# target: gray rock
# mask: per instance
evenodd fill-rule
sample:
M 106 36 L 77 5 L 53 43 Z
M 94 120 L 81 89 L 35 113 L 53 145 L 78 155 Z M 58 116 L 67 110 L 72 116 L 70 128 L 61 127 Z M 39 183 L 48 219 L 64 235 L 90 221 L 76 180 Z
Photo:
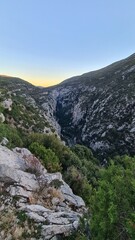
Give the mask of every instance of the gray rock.
M 49 184 L 54 181 L 56 180 L 62 183 L 63 183 L 62 177 L 61 173 L 57 172 L 58 173 L 52 173 L 54 174 L 48 173 L 46 173 L 44 177 L 44 181 L 48 184 Z
M 20 158 L 12 151 L 10 150 L 6 147 L 0 145 L 0 165 L 3 164 L 7 166 L 15 169 L 19 169 L 25 171 L 26 167 L 24 159 L 20 157 Z
M 74 195 L 76 202 L 76 203 L 78 207 L 78 208 L 85 207 L 85 204 L 82 198 L 76 195 Z
M 5 206 L 4 205 L 4 204 L 0 206 L 0 211 L 3 211 Z
M 51 214 L 51 210 L 40 205 L 33 205 L 35 204 L 27 205 L 29 204 L 26 205 L 21 209 L 26 211 L 29 212 L 36 212 L 41 214 L 45 212 L 49 214 L 50 212 Z
M 77 221 L 76 220 L 73 224 L 74 229 L 77 230 L 79 226 L 79 222 Z
M 63 193 L 64 196 L 66 201 L 69 202 L 70 205 L 74 205 L 79 208 L 85 206 L 85 204 L 82 198 L 78 196 L 74 195 L 72 190 L 69 186 L 68 184 L 64 183 L 60 188 L 62 193 Z
M 1 212 L 8 206 L 12 205 L 14 196 L 19 196 L 19 200 L 17 197 L 15 200 L 15 208 L 17 207 L 19 211 L 24 211 L 28 217 L 33 220 L 33 224 L 38 224 L 39 223 L 43 224 L 42 230 L 42 234 L 41 239 L 49 239 L 60 234 L 69 235 L 73 230 L 77 229 L 79 223 L 79 219 L 82 215 L 77 212 L 83 209 L 84 203 L 81 198 L 73 194 L 72 189 L 63 181 L 61 173 L 46 173 L 46 171 L 38 159 L 34 159 L 34 157 L 29 150 L 25 149 L 16 148 L 12 151 L 1 145 L 0 146 L 0 191 L 2 192 L 4 187 L 9 195 L 6 199 L 3 194 L 3 204 L 0 209 Z M 40 170 L 40 177 L 27 171 L 29 165 L 32 169 L 33 158 Z M 60 183 L 57 189 L 54 188 L 55 183 Z M 73 204 L 78 211 L 72 211 Z M 58 194 L 58 197 L 52 194 Z
M 0 113 L 0 121 L 1 123 L 5 122 L 5 117 L 3 113 Z
M 10 99 L 7 99 L 2 102 L 2 106 L 6 109 L 8 109 L 10 112 L 12 110 L 12 106 L 13 102 L 12 99 L 8 98 Z
M 45 221 L 46 219 L 35 212 L 29 212 L 25 214 L 31 219 L 38 223 L 46 222 Z
M 54 197 L 51 201 L 54 206 L 58 205 L 60 203 L 60 199 L 56 197 Z
M 32 174 L 19 170 L 17 170 L 13 168 L 6 166 L 8 165 L 2 164 L 0 166 L 0 181 L 5 182 L 12 184 L 15 183 L 23 187 L 27 190 L 32 191 L 34 191 L 39 187 L 38 182 L 37 182 L 34 174 Z
M 25 188 L 18 186 L 11 186 L 13 185 L 9 186 L 6 190 L 8 191 L 6 192 L 9 192 L 11 196 L 16 196 L 28 198 L 32 197 L 32 192 L 31 191 L 27 191 Z
M 31 153 L 28 149 L 24 148 L 21 148 L 17 147 L 13 149 L 13 152 L 17 153 L 18 155 L 22 157 L 31 155 Z
M 66 234 L 69 235 L 74 229 L 73 225 L 72 224 L 64 225 L 57 225 L 54 224 L 50 225 L 44 225 L 42 228 L 42 235 L 43 235 L 45 240 L 51 239 L 54 235 L 62 234 Z
M 37 173 L 37 175 L 43 175 L 47 173 L 47 171 L 42 165 L 38 158 L 35 157 L 28 149 L 24 148 L 21 148 L 17 147 L 13 149 L 13 153 L 14 152 L 20 157 L 18 158 L 22 158 L 25 163 L 27 169 Z
M 55 236 L 50 239 L 52 240 L 58 240 L 57 236 Z
M 4 146 L 6 146 L 9 142 L 10 141 L 6 138 L 4 136 L 0 144 Z
M 70 222 L 68 218 L 60 217 L 56 218 L 56 216 L 53 217 L 52 215 L 48 216 L 46 219 L 48 224 L 62 225 L 66 225 L 71 223 Z
M 70 211 L 68 212 L 56 212 L 52 213 L 49 215 L 48 215 L 46 219 L 48 223 L 52 224 L 65 225 L 72 223 L 76 221 L 77 222 L 79 222 L 79 215 L 71 212 Z

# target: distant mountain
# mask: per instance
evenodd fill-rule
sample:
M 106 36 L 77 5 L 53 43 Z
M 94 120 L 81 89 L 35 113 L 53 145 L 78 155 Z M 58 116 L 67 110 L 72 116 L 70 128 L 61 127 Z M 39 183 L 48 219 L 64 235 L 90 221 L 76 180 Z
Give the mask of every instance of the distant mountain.
M 70 145 L 77 143 L 83 144 L 91 148 L 102 160 L 107 158 L 110 156 L 126 154 L 135 155 L 135 54 L 134 54 L 123 60 L 119 61 L 99 70 L 86 73 L 80 76 L 73 77 L 64 81 L 60 84 L 52 87 L 44 88 L 36 87 L 18 78 L 9 78 L 1 76 L 0 79 L 0 89 L 4 88 L 11 92 L 11 96 L 16 102 L 21 100 L 15 100 L 16 96 L 18 98 L 23 97 L 25 104 L 29 105 L 34 104 L 34 108 L 38 112 L 37 116 L 39 116 L 43 119 L 42 124 L 42 128 L 40 128 L 40 120 L 38 125 L 41 132 L 46 124 L 48 127 L 61 135 L 62 139 Z
M 48 99 L 51 98 L 55 101 L 56 109 L 54 109 L 54 116 L 56 113 L 56 118 L 61 128 L 61 134 L 64 140 L 70 144 L 81 143 L 91 148 L 103 159 L 109 156 L 120 154 L 128 154 L 135 155 L 135 53 L 129 57 L 123 60 L 119 61 L 99 70 L 90 72 L 82 75 L 65 80 L 54 88 L 50 88 Z
M 22 80 L 23 79 L 13 77 L 0 75 L 0 115 L 3 121 L 4 117 L 5 118 L 5 122 L 17 128 L 21 131 L 28 133 L 33 131 L 34 132 L 40 132 L 55 133 L 57 136 L 57 132 L 55 132 L 55 119 L 53 123 L 53 117 L 51 117 L 44 111 L 42 107 L 39 103 L 40 96 L 40 88 L 34 86 L 26 81 Z M 3 104 L 5 109 L 3 111 Z M 1 115 L 1 111 L 3 115 L 5 116 Z M 10 107 L 7 106 L 10 104 Z

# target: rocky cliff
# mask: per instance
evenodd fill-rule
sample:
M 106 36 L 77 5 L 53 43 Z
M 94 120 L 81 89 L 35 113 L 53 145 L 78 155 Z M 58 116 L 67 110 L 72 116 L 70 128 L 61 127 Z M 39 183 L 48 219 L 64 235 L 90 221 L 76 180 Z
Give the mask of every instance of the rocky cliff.
M 46 169 L 42 166 L 39 160 L 26 149 L 22 148 L 16 148 L 12 151 L 7 148 L 0 145 L 0 217 L 0 239 L 6 240 L 13 239 L 27 239 L 32 240 L 41 239 L 53 239 L 58 237 L 67 236 L 77 229 L 79 224 L 79 220 L 85 211 L 85 205 L 83 200 L 78 196 L 74 195 L 70 187 L 64 182 L 60 173 L 55 173 L 53 174 L 47 173 Z
M 129 57 L 97 71 L 90 72 L 79 76 L 68 79 L 56 86 L 48 88 L 41 88 L 35 87 L 28 83 L 19 79 L 9 78 L 1 76 L 0 80 L 1 90 L 1 99 L 3 101 L 10 97 L 13 102 L 12 111 L 6 112 L 6 116 L 1 114 L 0 117 L 1 121 L 4 121 L 4 116 L 7 122 L 20 128 L 29 131 L 45 132 L 47 134 L 55 133 L 57 136 L 61 136 L 64 141 L 70 145 L 77 143 L 86 145 L 91 148 L 96 155 L 102 160 L 118 154 L 122 155 L 125 154 L 134 155 L 135 153 L 135 99 L 135 53 Z M 14 89 L 14 84 L 16 84 L 16 89 Z M 26 116 L 32 116 L 28 119 Z
M 20 79 L 0 76 L 0 143 L 11 148 L 15 146 L 22 146 L 21 137 L 25 137 L 25 142 L 29 133 L 35 132 L 49 134 L 54 134 L 62 139 L 70 145 L 80 143 L 90 147 L 93 151 L 102 161 L 112 156 L 126 154 L 135 155 L 135 57 L 135 53 L 129 57 L 100 70 L 84 74 L 67 80 L 56 86 L 48 88 L 42 88 L 36 87 Z M 80 217 L 86 212 L 84 201 L 79 197 L 74 195 L 70 187 L 64 182 L 60 173 L 48 173 L 37 158 L 24 148 L 15 148 L 11 150 L 1 145 L 0 146 L 0 239 L 4 240 L 19 239 L 28 239 L 32 240 L 39 239 L 61 239 L 70 234 L 78 228 Z M 83 165 L 85 161 L 87 166 L 91 166 L 88 171 L 97 177 L 94 166 L 88 163 L 83 156 L 79 159 L 72 153 L 72 165 L 81 166 L 87 176 L 87 170 Z M 90 175 L 87 183 L 91 182 L 91 174 Z
M 55 103 L 54 114 L 61 128 L 61 137 L 69 144 L 81 143 L 89 147 L 103 160 L 104 158 L 119 154 L 124 154 L 135 155 L 135 149 L 134 147 L 135 143 L 135 83 L 135 53 L 129 57 L 100 70 L 84 74 L 80 76 L 71 78 L 52 88 L 48 89 L 48 98 L 46 97 L 46 102 L 51 97 Z

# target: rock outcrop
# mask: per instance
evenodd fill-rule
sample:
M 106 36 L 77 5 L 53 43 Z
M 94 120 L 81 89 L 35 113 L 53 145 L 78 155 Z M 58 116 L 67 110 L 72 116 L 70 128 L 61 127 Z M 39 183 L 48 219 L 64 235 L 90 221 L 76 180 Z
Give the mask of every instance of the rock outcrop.
M 61 128 L 61 137 L 69 146 L 78 143 L 90 147 L 93 151 L 102 161 L 116 155 L 121 155 L 126 154 L 131 155 L 135 155 L 135 147 L 134 149 L 135 141 L 135 53 L 129 57 L 104 68 L 99 70 L 83 74 L 83 75 L 71 78 L 64 81 L 60 84 L 49 89 L 48 90 L 48 96 L 41 101 L 49 102 L 49 99 L 54 99 L 55 105 L 52 105 L 53 118 L 55 116 Z
M 135 53 L 127 58 L 118 62 L 112 64 L 102 69 L 95 71 L 86 73 L 82 75 L 70 78 L 55 86 L 46 88 L 35 87 L 28 83 L 20 79 L 6 77 L 0 76 L 1 96 L 6 106 L 10 107 L 11 101 L 13 98 L 12 111 L 5 111 L 4 113 L 5 121 L 24 130 L 28 132 L 34 131 L 39 132 L 43 132 L 46 134 L 54 134 L 61 137 L 63 141 L 69 145 L 82 144 L 90 148 L 101 161 L 104 162 L 110 157 L 114 157 L 114 155 L 122 155 L 127 154 L 132 156 L 135 155 L 135 81 Z M 4 120 L 1 116 L 0 122 Z
M 6 122 L 5 121 L 5 117 L 3 113 L 0 113 L 0 123 Z
M 79 220 L 85 211 L 85 204 L 81 197 L 74 195 L 70 187 L 64 182 L 60 173 L 52 173 L 54 174 L 47 173 L 46 169 L 42 166 L 39 160 L 26 149 L 16 148 L 12 151 L 0 144 L 0 213 L 1 217 L 0 222 L 0 239 L 4 240 L 8 240 L 13 238 L 17 240 L 21 237 L 21 239 L 27 239 L 31 240 L 38 239 L 51 239 L 55 236 L 64 236 L 72 234 L 73 231 L 77 230 L 79 224 Z
M 12 106 L 13 102 L 12 99 L 9 98 L 9 99 L 4 100 L 2 103 L 2 105 L 4 109 L 8 109 L 10 112 L 12 110 Z

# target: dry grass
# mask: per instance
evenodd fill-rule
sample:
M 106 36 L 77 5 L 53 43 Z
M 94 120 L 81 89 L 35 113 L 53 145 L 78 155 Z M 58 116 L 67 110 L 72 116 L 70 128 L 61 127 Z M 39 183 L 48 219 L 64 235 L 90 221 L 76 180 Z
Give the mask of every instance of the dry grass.
M 64 200 L 62 193 L 60 192 L 61 191 L 53 187 L 46 187 L 46 186 L 43 188 L 44 187 L 40 188 L 40 190 L 35 193 L 34 192 L 33 198 L 29 199 L 31 204 L 35 204 L 40 202 L 42 205 L 51 209 L 53 207 L 51 199 L 52 200 L 54 198 L 58 198 L 60 202 L 63 202 Z

